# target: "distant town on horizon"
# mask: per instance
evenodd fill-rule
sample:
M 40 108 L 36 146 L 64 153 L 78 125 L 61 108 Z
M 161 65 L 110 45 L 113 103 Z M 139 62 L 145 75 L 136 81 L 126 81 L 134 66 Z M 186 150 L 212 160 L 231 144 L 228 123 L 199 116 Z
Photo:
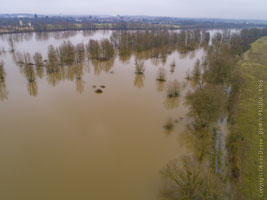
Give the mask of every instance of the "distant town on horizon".
M 41 31 L 77 30 L 141 30 L 176 29 L 180 29 L 203 28 L 207 29 L 214 28 L 235 28 L 239 29 L 244 28 L 263 28 L 267 27 L 267 20 L 249 19 L 227 19 L 205 18 L 185 18 L 157 16 L 150 16 L 126 15 L 128 16 L 118 15 L 114 16 L 108 15 L 50 15 L 22 13 L 15 13 L 13 14 L 0 14 L 0 33 L 11 33 Z

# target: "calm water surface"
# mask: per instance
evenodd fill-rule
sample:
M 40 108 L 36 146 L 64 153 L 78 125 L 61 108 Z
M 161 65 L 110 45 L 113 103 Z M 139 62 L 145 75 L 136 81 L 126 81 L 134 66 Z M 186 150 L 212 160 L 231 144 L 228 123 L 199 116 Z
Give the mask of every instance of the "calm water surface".
M 4 60 L 4 69 L 6 74 L 5 89 L 1 88 L 0 115 L 0 199 L 7 200 L 71 200 L 75 199 L 106 200 L 150 200 L 158 198 L 158 187 L 160 183 L 160 176 L 159 172 L 169 160 L 191 153 L 179 138 L 179 133 L 183 131 L 187 122 L 185 116 L 187 112 L 183 99 L 187 89 L 183 85 L 185 75 L 187 70 L 192 68 L 196 60 L 204 55 L 201 49 L 182 56 L 176 50 L 168 56 L 165 64 L 160 60 L 145 59 L 145 76 L 135 74 L 135 56 L 131 56 L 128 61 L 123 61 L 117 56 L 114 60 L 107 63 L 87 62 L 80 67 L 81 77 L 77 77 L 71 67 L 65 71 L 63 77 L 48 77 L 44 71 L 42 78 L 38 77 L 35 85 L 29 84 L 23 70 L 15 62 L 10 52 L 0 55 L 0 61 Z M 99 32 L 82 32 L 66 33 L 62 32 L 39 34 L 24 34 L 16 43 L 16 50 L 22 52 L 28 52 L 32 55 L 37 51 L 41 52 L 45 58 L 47 54 L 47 47 L 51 44 L 57 46 L 65 40 L 69 40 L 73 43 L 86 42 L 90 39 L 99 39 L 108 38 L 112 32 Z M 179 98 L 171 101 L 166 97 L 166 84 L 159 84 L 156 80 L 157 72 L 160 67 L 165 67 L 167 74 L 167 81 L 177 79 L 182 87 L 182 93 Z M 170 119 L 179 121 L 171 133 L 164 130 L 163 126 Z M 106 85 L 102 94 L 96 94 L 93 85 Z M 8 49 L 6 38 L 3 35 L 0 39 L 0 48 Z M 170 65 L 175 60 L 176 64 L 174 72 L 170 73 Z

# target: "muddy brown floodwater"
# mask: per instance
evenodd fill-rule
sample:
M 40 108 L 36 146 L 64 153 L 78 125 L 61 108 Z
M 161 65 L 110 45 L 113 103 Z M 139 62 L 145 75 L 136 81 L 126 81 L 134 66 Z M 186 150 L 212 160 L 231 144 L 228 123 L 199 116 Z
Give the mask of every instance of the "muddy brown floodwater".
M 190 153 L 179 139 L 179 132 L 183 131 L 187 122 L 185 117 L 187 110 L 183 103 L 183 98 L 187 88 L 183 89 L 180 97 L 170 101 L 166 97 L 166 83 L 158 83 L 156 79 L 158 70 L 161 66 L 166 69 L 167 81 L 177 79 L 182 86 L 187 70 L 192 68 L 196 60 L 204 55 L 202 48 L 181 56 L 176 50 L 168 56 L 166 62 L 148 59 L 144 60 L 145 71 L 143 75 L 135 74 L 135 56 L 133 55 L 126 62 L 117 57 L 109 63 L 86 62 L 80 68 L 83 75 L 79 78 L 73 78 L 71 70 L 67 71 L 65 77 L 49 77 L 44 70 L 42 78 L 36 76 L 36 83 L 32 84 L 28 82 L 24 72 L 14 61 L 12 53 L 8 52 L 0 55 L 0 61 L 4 60 L 5 80 L 5 88 L 0 89 L 2 97 L 0 103 L 0 199 L 7 200 L 72 200 L 76 199 L 105 200 L 153 200 L 158 198 L 158 187 L 160 183 L 160 176 L 159 172 L 166 164 L 170 160 Z M 112 32 L 99 31 L 88 33 L 78 32 L 66 36 L 64 32 L 37 34 L 38 33 L 23 34 L 16 44 L 16 50 L 22 52 L 28 52 L 32 55 L 38 50 L 46 58 L 48 45 L 52 44 L 57 46 L 65 40 L 69 40 L 75 44 L 82 41 L 87 42 L 90 38 L 99 39 L 108 38 Z M 166 132 L 164 125 L 170 119 L 179 121 L 174 127 L 172 133 Z M 0 48 L 8 49 L 7 40 L 1 35 L 0 40 Z M 174 60 L 176 64 L 175 69 L 170 72 Z M 96 94 L 95 89 L 101 89 L 102 93 Z

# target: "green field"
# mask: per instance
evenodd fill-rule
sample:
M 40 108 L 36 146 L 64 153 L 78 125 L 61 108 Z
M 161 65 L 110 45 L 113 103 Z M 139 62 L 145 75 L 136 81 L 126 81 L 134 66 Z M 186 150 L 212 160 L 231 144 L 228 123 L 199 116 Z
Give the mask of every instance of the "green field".
M 267 53 L 267 37 L 263 37 L 252 44 L 250 49 L 244 55 L 244 57 L 240 64 L 240 68 L 242 75 L 242 88 L 240 94 L 240 101 L 237 110 L 237 114 L 232 134 L 238 138 L 237 151 L 237 165 L 240 171 L 239 176 L 239 181 L 237 181 L 239 199 L 251 200 L 262 199 L 266 199 L 266 190 L 264 197 L 261 197 L 259 190 L 260 189 L 259 174 L 258 168 L 260 163 L 259 158 L 260 139 L 264 139 L 258 132 L 258 126 L 259 120 L 258 109 L 259 95 L 264 94 L 263 103 L 263 113 L 264 117 L 263 122 L 263 128 L 266 135 L 267 125 Z M 264 168 L 263 174 L 267 172 L 266 162 L 267 160 L 267 145 L 265 140 L 264 155 Z M 259 83 L 261 79 L 263 82 L 264 89 L 262 93 L 258 93 Z M 267 176 L 265 176 L 264 184 L 263 188 L 267 186 Z

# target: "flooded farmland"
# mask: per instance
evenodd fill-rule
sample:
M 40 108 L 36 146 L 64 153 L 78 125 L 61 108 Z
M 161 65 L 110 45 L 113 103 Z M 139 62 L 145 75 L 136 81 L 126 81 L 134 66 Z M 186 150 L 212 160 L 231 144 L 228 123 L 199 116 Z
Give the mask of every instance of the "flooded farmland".
M 0 35 L 0 46 L 3 50 L 0 57 L 4 64 L 0 71 L 2 79 L 0 91 L 0 199 L 37 199 L 41 200 L 54 199 L 70 200 L 75 199 L 93 199 L 100 200 L 109 199 L 146 200 L 159 198 L 160 171 L 170 160 L 193 154 L 181 135 L 190 121 L 187 117 L 188 109 L 184 102 L 185 93 L 192 87 L 186 79 L 188 71 L 192 70 L 197 60 L 202 58 L 205 54 L 204 47 L 199 45 L 187 51 L 172 48 L 163 53 L 160 49 L 158 55 L 151 49 L 137 50 L 123 55 L 115 49 L 114 56 L 110 59 L 88 59 L 86 55 L 83 62 L 75 62 L 70 65 L 61 65 L 55 69 L 49 69 L 49 45 L 54 45 L 56 49 L 65 41 L 69 41 L 74 45 L 81 43 L 87 44 L 91 40 L 99 41 L 111 38 L 117 47 L 113 31 L 72 31 L 74 32 L 28 33 L 12 35 L 15 45 L 15 52 L 9 52 L 10 45 L 8 41 L 8 35 Z M 48 63 L 39 68 L 32 57 L 39 51 L 43 59 Z M 172 91 L 178 84 L 179 95 Z

